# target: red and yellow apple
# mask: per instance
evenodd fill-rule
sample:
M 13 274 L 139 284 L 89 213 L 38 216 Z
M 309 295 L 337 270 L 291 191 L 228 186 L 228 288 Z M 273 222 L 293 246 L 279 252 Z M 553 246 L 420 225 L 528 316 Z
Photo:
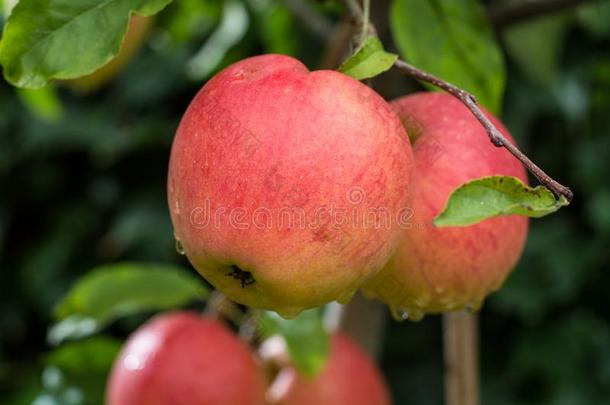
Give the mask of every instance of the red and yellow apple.
M 229 330 L 216 321 L 204 318 L 193 313 L 177 312 L 157 316 L 139 329 L 129 338 L 113 367 L 107 389 L 106 405 L 264 405 L 266 384 L 264 373 L 257 363 L 249 347 Z
M 368 357 L 366 353 L 346 336 L 340 333 L 332 335 L 330 353 L 324 368 L 319 374 L 312 378 L 301 377 L 294 368 L 281 371 L 291 373 L 294 380 L 290 388 L 276 405 L 335 405 L 339 404 L 360 405 L 388 405 L 392 402 L 385 380 L 373 361 Z
M 208 281 L 234 301 L 248 306 L 274 310 L 286 317 L 294 316 L 304 309 L 318 306 L 334 300 L 346 302 L 361 285 L 381 269 L 395 249 L 404 232 L 396 219 L 407 206 L 412 166 L 412 152 L 408 138 L 397 116 L 387 103 L 371 89 L 350 77 L 334 71 L 310 71 L 299 61 L 283 55 L 265 55 L 246 59 L 230 66 L 211 79 L 195 97 L 182 119 L 173 143 L 168 175 L 168 201 L 176 238 L 193 265 Z
M 527 182 L 526 172 L 522 164 L 504 149 L 495 147 L 489 140 L 483 127 L 463 104 L 447 93 L 419 93 L 395 100 L 392 105 L 400 117 L 412 141 L 415 161 L 412 189 L 412 215 L 409 228 L 396 253 L 381 273 L 363 288 L 366 295 L 375 296 L 386 302 L 397 317 L 416 319 L 427 313 L 436 313 L 467 308 L 477 309 L 488 294 L 499 288 L 520 257 L 527 235 L 528 221 L 526 217 L 515 215 L 495 217 L 471 226 L 435 228 L 431 222 L 444 208 L 451 193 L 463 183 L 483 176 L 500 175 L 513 176 Z M 506 128 L 491 114 L 487 114 L 500 131 L 514 143 Z

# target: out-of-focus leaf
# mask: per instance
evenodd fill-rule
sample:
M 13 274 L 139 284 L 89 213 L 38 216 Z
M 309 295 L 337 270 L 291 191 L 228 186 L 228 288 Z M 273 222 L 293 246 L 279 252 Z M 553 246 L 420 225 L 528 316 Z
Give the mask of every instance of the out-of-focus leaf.
M 548 86 L 557 80 L 559 73 L 561 53 L 570 22 L 569 16 L 565 14 L 556 14 L 539 18 L 512 26 L 503 32 L 504 39 L 510 56 L 514 59 L 524 73 L 531 79 L 538 83 Z
M 5 27 L 0 47 L 0 62 L 3 66 L 4 76 L 11 83 L 19 87 L 36 88 L 46 85 L 50 79 L 69 79 L 90 74 L 111 60 L 118 52 L 132 12 L 145 16 L 153 15 L 162 9 L 173 0 L 109 0 L 102 2 L 95 0 L 75 0 L 68 2 L 64 0 L 21 0 L 14 8 Z
M 69 316 L 53 325 L 48 331 L 47 338 L 48 342 L 52 345 L 58 345 L 65 340 L 72 339 L 81 339 L 92 335 L 98 332 L 103 325 L 93 318 L 91 317 L 75 314 Z
M 557 201 L 552 192 L 543 186 L 529 187 L 517 178 L 508 176 L 490 176 L 471 181 L 457 188 L 451 195 L 444 210 L 434 220 L 434 225 L 438 227 L 451 226 L 464 226 L 474 224 L 489 218 L 500 215 L 517 214 L 535 218 L 544 216 L 554 212 L 569 203 L 563 198 Z
M 229 0 L 224 3 L 222 18 L 219 27 L 215 30 L 207 41 L 197 53 L 188 63 L 188 73 L 190 77 L 196 80 L 200 80 L 209 76 L 223 59 L 226 53 L 237 43 L 241 40 L 247 31 L 249 24 L 249 16 L 245 6 L 242 2 L 235 0 Z
M 330 348 L 330 338 L 324 327 L 321 312 L 318 308 L 302 312 L 297 318 L 290 320 L 284 319 L 274 312 L 266 311 L 261 312 L 258 320 L 259 328 L 264 335 L 268 336 L 280 334 L 285 340 L 288 350 L 295 367 L 303 374 L 308 376 L 312 376 L 316 374 L 323 368 L 326 363 Z
M 592 34 L 599 37 L 608 37 L 610 34 L 610 1 L 605 1 L 596 1 L 581 5 L 578 10 L 577 14 L 580 24 Z
M 4 18 L 8 18 L 12 10 L 16 4 L 18 0 L 0 0 L 0 9 L 2 12 Z
M 104 393 L 107 377 L 113 362 L 121 347 L 121 342 L 107 337 L 96 337 L 79 342 L 73 342 L 59 347 L 45 357 L 44 361 L 46 366 L 42 373 L 42 384 L 43 390 L 32 404 L 56 404 L 60 405 L 103 404 Z
M 391 10 L 391 26 L 393 35 L 401 53 L 409 62 L 473 93 L 482 104 L 495 113 L 500 112 L 505 82 L 505 70 L 503 58 L 490 26 L 485 10 L 478 0 L 394 0 Z
M 167 30 L 170 36 L 175 42 L 182 43 L 186 42 L 196 37 L 208 34 L 219 21 L 222 13 L 222 2 L 218 0 L 207 1 L 195 0 L 179 0 L 171 7 L 172 13 L 167 26 Z
M 267 53 L 276 53 L 295 56 L 299 53 L 299 38 L 301 34 L 301 28 L 293 13 L 280 1 L 276 0 L 266 1 L 250 0 L 249 3 L 255 12 L 256 22 L 256 26 Z
M 77 281 L 67 295 L 56 307 L 55 314 L 58 319 L 68 322 L 80 322 L 82 328 L 82 322 L 94 322 L 96 327 L 91 330 L 98 329 L 111 321 L 120 317 L 145 311 L 163 310 L 178 307 L 186 304 L 191 301 L 206 298 L 208 293 L 199 279 L 182 269 L 172 266 L 156 264 L 128 263 L 123 263 L 96 268 Z M 81 318 L 72 318 L 76 315 Z
M 397 55 L 385 51 L 380 40 L 373 36 L 368 36 L 354 54 L 350 57 L 340 66 L 339 71 L 358 80 L 362 80 L 374 77 L 390 69 L 394 63 L 398 59 Z
M 112 338 L 99 336 L 80 341 L 68 343 L 57 348 L 45 356 L 44 362 L 48 365 L 51 365 L 59 368 L 65 373 L 77 376 L 84 373 L 95 371 L 107 371 L 111 366 L 121 347 L 121 342 Z
M 63 105 L 54 87 L 47 86 L 37 89 L 18 89 L 17 92 L 22 102 L 31 113 L 36 117 L 44 121 L 51 122 L 56 122 L 61 119 L 63 112 Z

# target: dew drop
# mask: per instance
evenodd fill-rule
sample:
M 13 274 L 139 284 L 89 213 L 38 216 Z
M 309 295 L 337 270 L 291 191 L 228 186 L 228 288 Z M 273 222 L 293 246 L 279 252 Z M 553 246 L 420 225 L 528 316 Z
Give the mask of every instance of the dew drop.
M 423 319 L 425 315 L 425 312 L 421 310 L 413 308 L 392 308 L 391 311 L 392 316 L 396 321 L 401 322 L 408 320 L 412 322 L 417 322 Z
M 410 314 L 409 320 L 413 322 L 417 322 L 421 321 L 424 317 L 425 316 L 425 312 L 424 311 L 414 310 L 415 311 L 411 311 Z
M 284 308 L 276 311 L 281 317 L 287 320 L 292 320 L 298 317 L 298 315 L 302 312 L 302 308 Z
M 178 254 L 181 255 L 185 255 L 184 247 L 183 246 L 180 240 L 176 239 L 175 248 Z
M 467 303 L 465 307 L 466 311 L 470 312 L 471 313 L 476 313 L 480 310 L 483 305 L 483 300 L 479 300 L 481 301 L 473 301 L 469 303 Z
M 409 311 L 407 309 L 401 308 L 391 308 L 391 312 L 393 319 L 399 322 L 402 322 L 408 319 L 409 319 L 410 315 Z

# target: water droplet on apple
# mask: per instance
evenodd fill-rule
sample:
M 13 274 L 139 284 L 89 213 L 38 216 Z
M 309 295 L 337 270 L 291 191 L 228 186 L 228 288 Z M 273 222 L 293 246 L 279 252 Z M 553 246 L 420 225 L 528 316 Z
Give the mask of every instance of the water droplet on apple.
M 281 317 L 288 320 L 292 320 L 296 318 L 302 312 L 302 308 L 288 307 L 290 308 L 283 308 L 276 311 Z
M 391 312 L 392 316 L 396 321 L 401 322 L 407 320 L 414 322 L 418 322 L 425 316 L 425 312 L 414 308 L 391 308 Z
M 409 320 L 413 322 L 417 322 L 421 321 L 424 317 L 425 316 L 425 312 L 424 311 L 416 310 L 412 310 L 410 313 L 410 315 Z
M 471 313 L 476 313 L 480 310 L 483 305 L 483 300 L 479 300 L 477 301 L 473 301 L 469 303 L 467 303 L 465 307 L 466 311 L 467 311 Z
M 178 254 L 181 255 L 185 255 L 184 247 L 180 241 L 181 240 L 176 239 L 175 247 Z
M 409 319 L 410 314 L 408 310 L 404 308 L 391 308 L 391 312 L 393 319 L 399 322 L 405 321 L 405 320 Z

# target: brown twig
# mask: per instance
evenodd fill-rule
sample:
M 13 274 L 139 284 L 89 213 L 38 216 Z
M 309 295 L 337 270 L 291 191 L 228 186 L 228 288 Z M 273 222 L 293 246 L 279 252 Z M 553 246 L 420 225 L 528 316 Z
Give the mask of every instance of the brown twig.
M 554 193 L 558 197 L 565 197 L 567 201 L 571 201 L 573 197 L 572 191 L 567 187 L 562 185 L 553 179 L 524 154 L 513 144 L 506 139 L 487 117 L 480 108 L 474 95 L 430 73 L 424 71 L 400 59 L 395 62 L 394 66 L 400 71 L 412 77 L 432 84 L 444 90 L 458 99 L 466 106 L 484 127 L 492 143 L 498 147 L 504 147 L 520 161 L 540 182 Z M 344 3 L 354 18 L 363 18 L 363 14 L 362 9 L 356 0 L 344 0 Z M 363 25 L 360 21 L 358 25 Z
M 443 314 L 445 376 L 445 396 L 447 405 L 478 405 L 480 401 L 479 388 L 478 362 L 479 357 L 478 348 L 478 318 L 476 314 L 461 311 Z
M 575 6 L 590 0 L 527 0 L 518 3 L 500 4 L 489 9 L 489 16 L 491 21 L 495 27 L 500 28 L 520 22 L 547 14 L 560 11 L 567 8 Z
M 498 147 L 504 147 L 520 161 L 539 181 L 553 192 L 557 197 L 564 196 L 569 202 L 573 197 L 573 192 L 567 187 L 562 185 L 553 179 L 523 153 L 513 144 L 506 139 L 503 135 L 493 124 L 482 111 L 478 105 L 476 98 L 470 93 L 429 73 L 421 70 L 401 60 L 397 60 L 394 66 L 403 73 L 415 78 L 432 84 L 444 90 L 460 100 L 472 113 L 484 127 L 492 143 Z

